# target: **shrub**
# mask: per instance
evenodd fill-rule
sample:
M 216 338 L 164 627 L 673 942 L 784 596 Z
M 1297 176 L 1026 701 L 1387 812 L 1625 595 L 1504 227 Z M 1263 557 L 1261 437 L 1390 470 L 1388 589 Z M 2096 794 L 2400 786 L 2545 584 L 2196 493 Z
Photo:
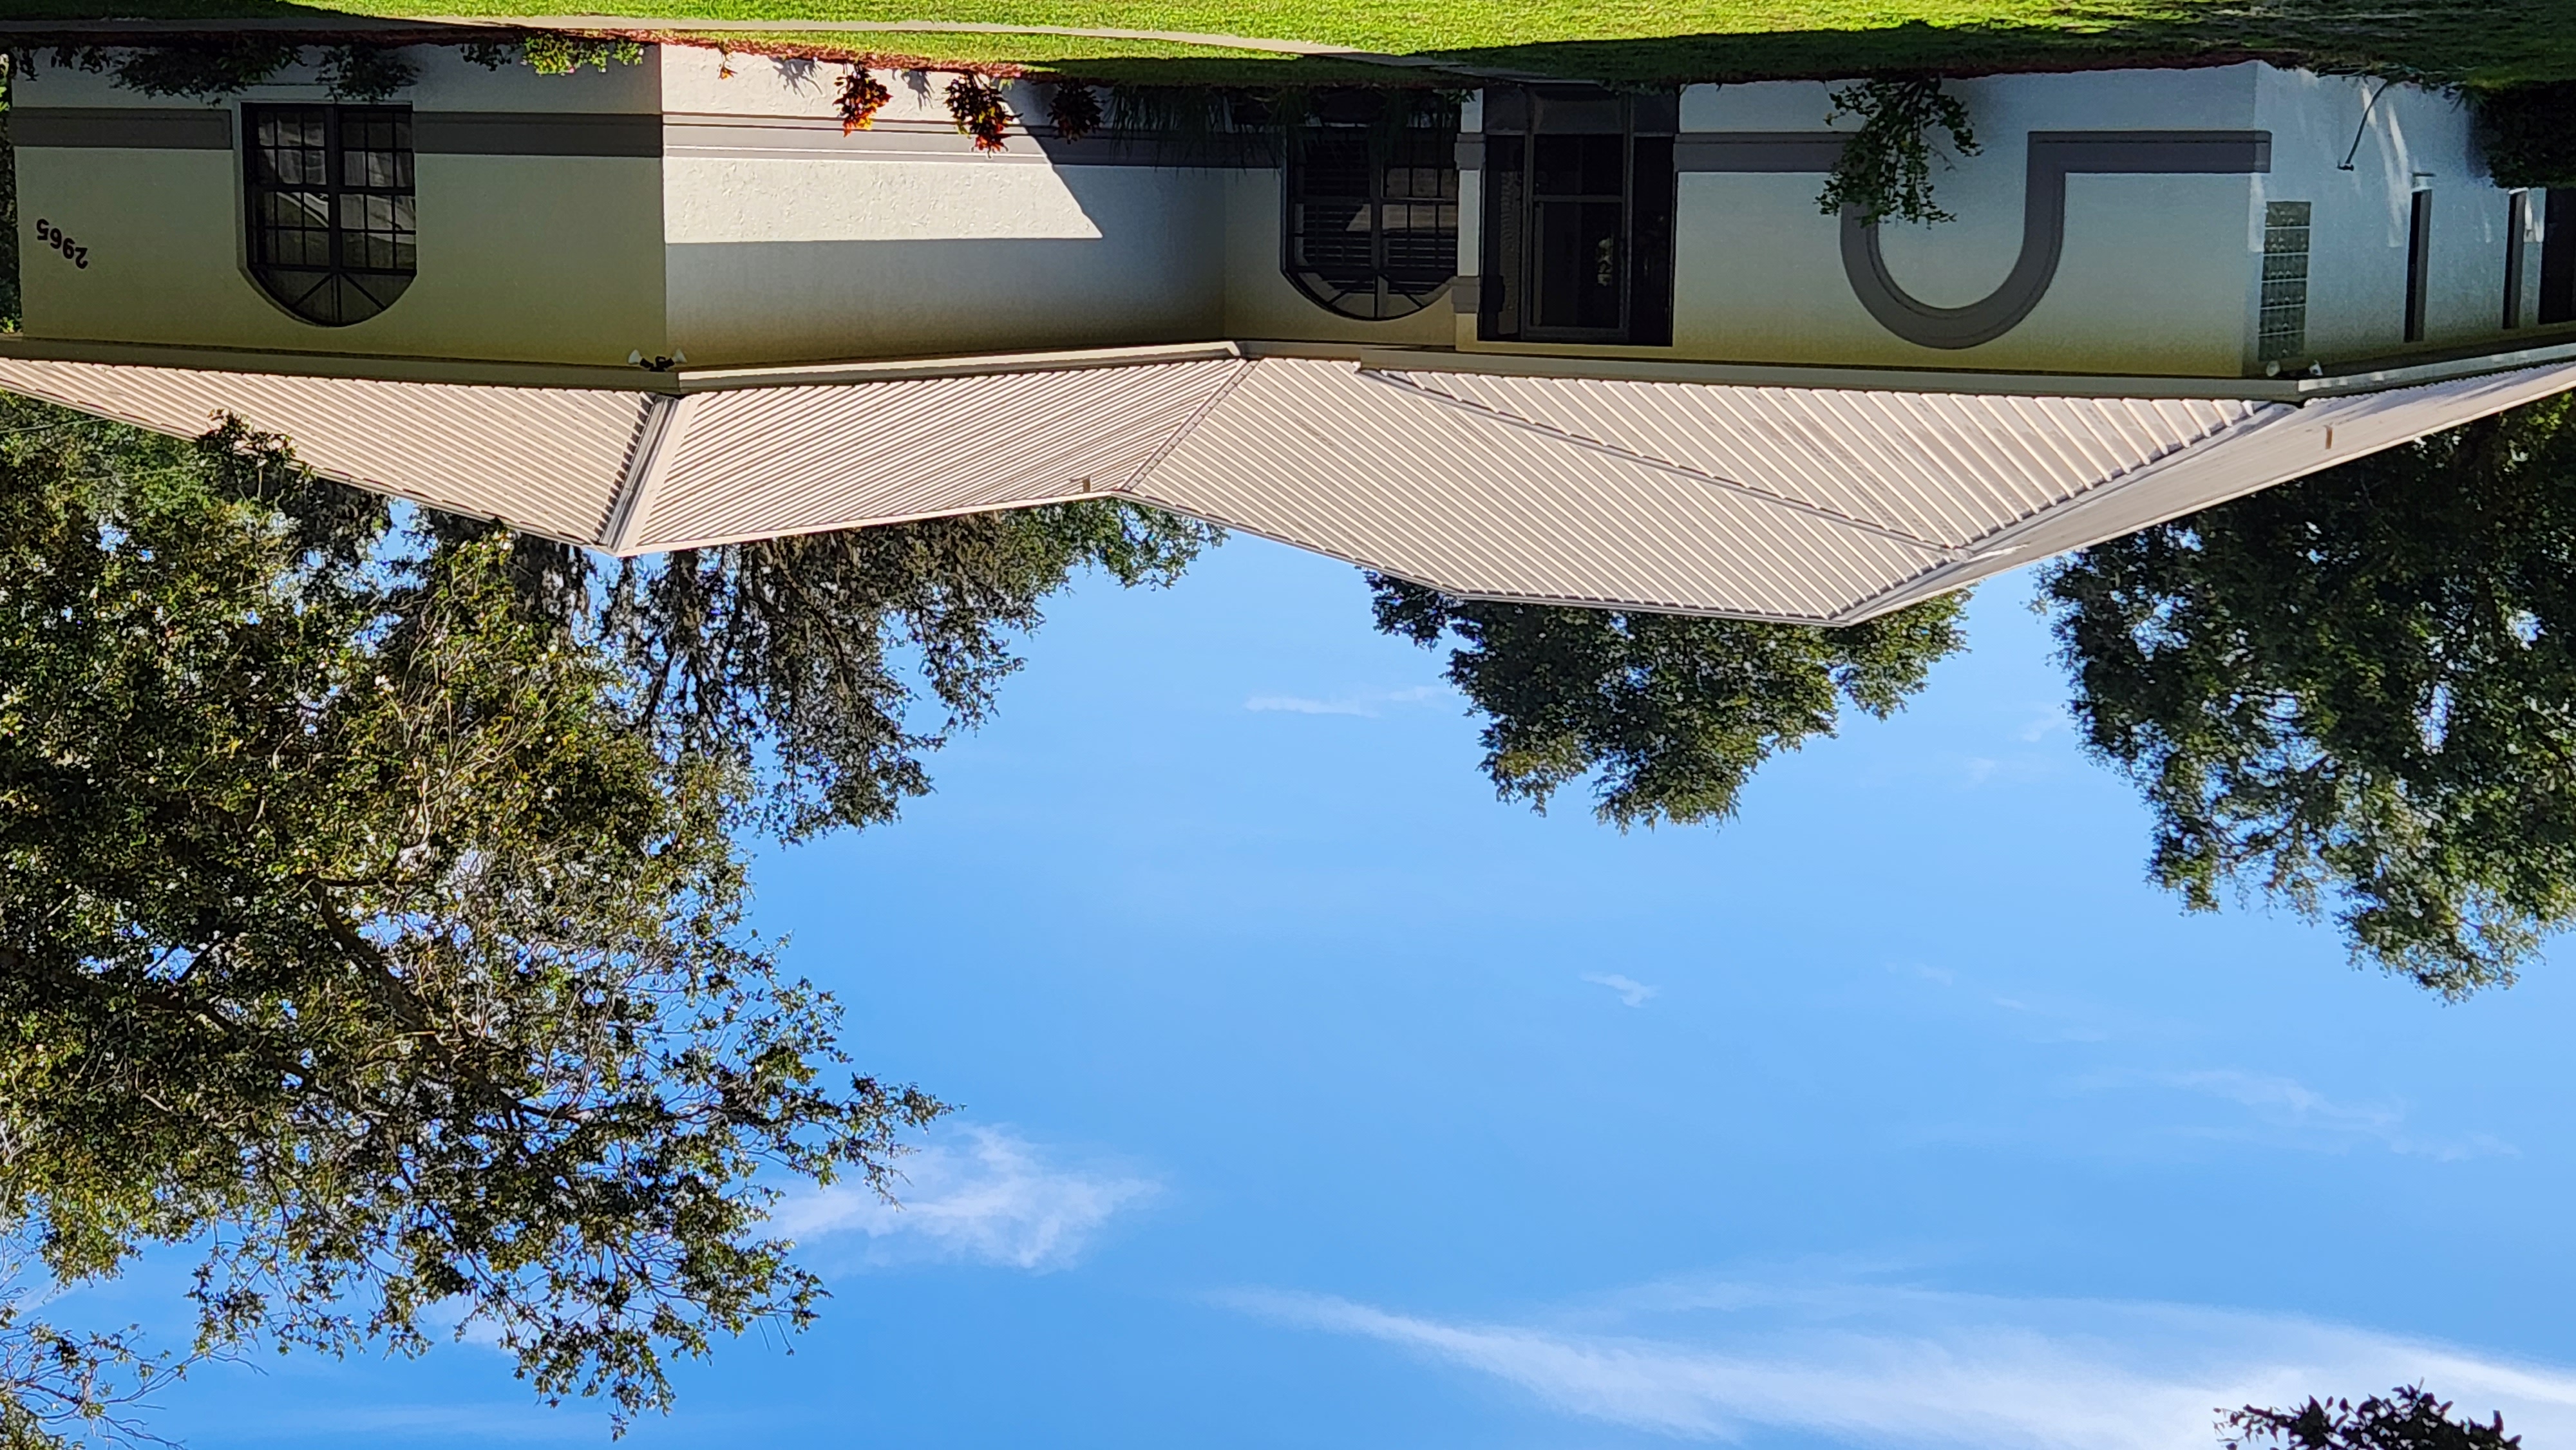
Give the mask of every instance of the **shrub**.
M 2469 92 L 2476 135 L 2496 185 L 2504 187 L 2576 187 L 2576 81 L 2560 81 Z

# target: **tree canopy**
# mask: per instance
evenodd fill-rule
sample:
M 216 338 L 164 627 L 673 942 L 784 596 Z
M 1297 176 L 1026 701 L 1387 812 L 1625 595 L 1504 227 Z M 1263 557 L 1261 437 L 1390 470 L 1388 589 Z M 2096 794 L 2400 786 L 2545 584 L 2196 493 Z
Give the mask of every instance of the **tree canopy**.
M 1620 827 L 1719 820 L 1733 815 L 1745 781 L 1770 756 L 1836 730 L 1843 704 L 1885 719 L 1922 685 L 1932 663 L 1964 646 L 1959 621 L 1965 595 L 1944 596 L 1849 628 L 1833 628 L 1461 599 L 1388 576 L 1370 575 L 1378 627 L 1429 647 L 1454 638 L 1446 675 L 1483 717 L 1484 768 L 1502 796 L 1544 810 L 1558 790 L 1592 779 L 1597 816 Z
M 2452 997 L 2510 980 L 2543 938 L 2576 918 L 2576 433 L 2576 404 L 2562 396 L 2091 548 L 2050 569 L 2042 589 L 2075 684 L 2075 708 L 2091 750 L 2138 782 L 2156 819 L 2151 872 L 2195 909 L 2211 909 L 2231 887 L 2339 920 L 2356 955 Z
M 2453 1417 L 2451 1403 L 2438 1400 L 2419 1386 L 2400 1386 L 2386 1397 L 2370 1396 L 2357 1404 L 2347 1399 L 2324 1401 L 2313 1397 L 2297 1409 L 2247 1407 L 2223 1413 L 2217 1425 L 2225 1450 L 2409 1450 L 2519 1450 L 2521 1437 L 2506 1434 L 2500 1412 L 2484 1425 L 2472 1417 Z
M 593 579 L 585 555 L 316 482 L 276 443 L 229 423 L 192 446 L 0 397 L 0 1220 L 18 1267 L 62 1284 L 112 1275 L 154 1243 L 195 1253 L 200 1353 L 270 1342 L 338 1352 L 371 1340 L 416 1353 L 440 1330 L 491 1332 L 542 1396 L 603 1395 L 616 1423 L 669 1402 L 665 1363 L 763 1320 L 801 1327 L 822 1288 L 761 1225 L 779 1183 L 852 1175 L 885 1188 L 905 1134 L 946 1111 L 929 1093 L 840 1069 L 835 1006 L 744 928 L 740 829 L 764 825 L 792 836 L 882 820 L 925 786 L 920 754 L 984 713 L 1043 597 L 1089 561 L 1131 580 L 1169 576 L 1207 533 L 1102 505 L 698 553 Z M 25 1289 L 0 1296 L 0 1444 L 113 1421 L 135 1347 L 124 1335 L 82 1336 L 35 1316 Z M 911 724 L 910 650 L 945 719 Z

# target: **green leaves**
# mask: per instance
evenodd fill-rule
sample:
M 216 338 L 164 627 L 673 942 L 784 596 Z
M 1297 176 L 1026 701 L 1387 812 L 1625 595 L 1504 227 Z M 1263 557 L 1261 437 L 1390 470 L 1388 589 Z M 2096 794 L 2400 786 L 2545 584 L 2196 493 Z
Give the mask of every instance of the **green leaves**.
M 2050 571 L 2043 586 L 2077 689 L 2076 707 L 2093 751 L 2137 779 L 2158 819 L 2152 872 L 2196 909 L 2214 908 L 2226 887 L 2250 890 L 2343 924 L 2356 956 L 2455 998 L 2511 979 L 2544 937 L 2576 919 L 2576 456 L 2570 401 L 2561 397 L 2093 548 Z
M 1930 172 L 1934 152 L 1928 135 L 1936 128 L 1946 133 L 1962 154 L 1973 155 L 1979 150 L 1962 103 L 1943 90 L 1937 76 L 1865 79 L 1834 93 L 1828 123 L 1847 114 L 1861 118 L 1862 126 L 1847 142 L 1817 203 L 1829 215 L 1857 207 L 1864 222 L 1875 223 L 1889 217 L 1924 225 L 1956 219 L 1933 202 Z
M 763 827 L 793 841 L 839 826 L 863 826 L 891 820 L 904 800 L 930 788 L 919 756 L 987 717 L 1000 682 L 1019 667 L 1009 637 L 1042 622 L 1040 603 L 1082 565 L 1097 565 L 1124 584 L 1168 583 L 1220 533 L 1205 524 L 1104 500 L 681 552 L 653 565 L 628 565 L 607 588 L 603 643 L 620 654 L 636 689 L 640 719 L 671 755 L 722 758 L 759 789 L 754 816 Z M 916 695 L 895 666 L 905 654 L 914 659 L 944 719 L 914 720 Z
M 2362 1401 L 2309 1399 L 2302 1407 L 2288 1411 L 2250 1406 L 2221 1415 L 2217 1426 L 2226 1450 L 2256 1450 L 2267 1445 L 2282 1450 L 2517 1450 L 2522 1438 L 2505 1434 L 2500 1412 L 2484 1425 L 2473 1418 L 2453 1419 L 2451 1403 L 2440 1401 L 2419 1386 L 2400 1386 L 2384 1398 L 2372 1395 Z
M 1486 718 L 1484 767 L 1502 795 L 1544 809 L 1558 789 L 1594 777 L 1597 816 L 1620 827 L 1715 820 L 1733 815 L 1742 785 L 1765 759 L 1816 734 L 1833 734 L 1844 702 L 1883 719 L 1920 687 L 1931 664 L 1964 645 L 1957 623 L 1965 596 L 1947 596 L 1845 629 L 1463 600 L 1386 576 L 1371 575 L 1378 627 L 1430 647 L 1451 634 L 1463 643 L 1451 654 L 1448 677 Z
M 543 1397 L 603 1396 L 616 1423 L 669 1402 L 666 1363 L 765 1320 L 801 1327 L 823 1290 L 762 1227 L 777 1183 L 854 1174 L 883 1192 L 906 1136 L 947 1110 L 920 1090 L 846 1072 L 832 998 L 786 973 L 742 921 L 745 879 L 733 832 L 760 823 L 798 834 L 882 820 L 926 785 L 918 754 L 985 713 L 1041 598 L 1090 562 L 1131 583 L 1169 579 L 1213 531 L 1104 503 L 702 552 L 597 581 L 583 554 L 428 512 L 398 522 L 381 501 L 312 478 L 279 443 L 229 421 L 192 445 L 0 397 L 0 1132 L 0 1224 L 42 1273 L 67 1282 L 110 1276 L 149 1243 L 193 1248 L 202 1352 L 262 1341 L 339 1353 L 371 1341 L 418 1353 L 440 1326 L 488 1328 Z M 84 1419 L 129 1341 L 72 1338 L 0 1298 L 0 1437 Z M 903 652 L 913 652 L 947 723 L 913 728 Z

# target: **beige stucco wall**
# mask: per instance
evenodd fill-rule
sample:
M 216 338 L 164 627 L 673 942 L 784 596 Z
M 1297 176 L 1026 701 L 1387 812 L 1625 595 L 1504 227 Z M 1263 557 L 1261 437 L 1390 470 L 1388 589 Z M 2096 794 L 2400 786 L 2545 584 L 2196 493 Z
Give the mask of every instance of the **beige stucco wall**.
M 668 113 L 665 213 L 673 339 L 695 366 L 1075 348 L 1203 339 L 1221 334 L 1225 291 L 1220 179 L 1209 171 L 1087 164 L 1058 166 L 1016 125 L 1001 153 L 977 153 L 955 130 L 940 93 L 946 78 L 880 73 L 895 94 L 868 131 L 842 136 L 834 100 L 845 68 L 735 56 L 728 77 L 716 52 L 673 47 L 658 52 Z M 1038 98 L 1016 85 L 1008 94 L 1016 111 L 1037 112 Z
M 233 151 L 20 147 L 17 158 L 20 207 L 29 224 L 42 217 L 89 248 L 90 267 L 80 270 L 42 246 L 21 249 L 25 328 L 30 337 L 299 351 L 616 364 L 632 350 L 659 351 L 663 337 L 660 163 L 648 158 L 428 155 L 416 157 L 420 275 L 385 313 L 348 327 L 322 327 L 296 318 L 267 299 L 245 270 L 239 108 L 235 106 Z M 490 73 L 439 51 L 420 51 L 423 82 L 403 97 L 419 111 L 650 110 L 656 93 L 643 66 L 544 78 L 518 65 Z M 16 103 L 24 107 L 173 106 L 188 102 L 137 96 L 84 73 L 47 66 L 21 81 Z M 323 100 L 319 86 L 292 77 L 249 93 L 251 103 Z
M 2412 191 L 2429 189 L 2433 198 L 2425 347 L 2455 346 L 2501 336 L 2510 195 L 2494 186 L 2475 151 L 2467 110 L 2447 95 L 2393 86 L 2372 105 L 2379 81 L 2263 69 L 2257 121 L 2275 132 L 2274 170 L 2261 187 L 2267 199 L 2313 203 L 2308 337 L 2311 356 L 2330 362 L 2398 352 L 2403 342 Z M 2527 261 L 2524 319 L 2532 317 L 2539 257 L 2534 248 Z M 2339 169 L 2348 154 L 2354 169 Z M 2251 224 L 2260 232 L 2260 207 Z
M 1472 319 L 1459 320 L 1460 345 L 1481 349 L 1653 356 L 1698 360 L 2223 376 L 2254 372 L 2264 202 L 2310 200 L 2315 221 L 2309 329 L 2313 353 L 2325 359 L 2373 357 L 2402 347 L 2410 190 L 2425 185 L 2436 193 L 2425 347 L 2456 346 L 2500 336 L 2508 198 L 2482 174 L 2463 109 L 2440 94 L 2395 87 L 2372 114 L 2353 172 L 2338 171 L 2375 81 L 2304 75 L 2252 63 L 2199 69 L 2009 76 L 1951 82 L 1982 148 L 1934 171 L 1935 200 L 1956 219 L 1934 225 L 1885 224 L 1881 242 L 1892 278 L 1921 302 L 1958 307 L 1987 295 L 2009 274 L 2021 245 L 2028 134 L 2033 131 L 2269 130 L 2274 136 L 2270 175 L 2070 175 L 2065 244 L 2048 293 L 2013 331 L 1976 348 L 1932 349 L 1905 341 L 1878 324 L 1856 298 L 1841 259 L 1838 221 L 1816 207 L 1822 174 L 1683 173 L 1678 182 L 1675 341 L 1670 349 L 1557 348 L 1476 343 Z M 1681 102 L 1683 132 L 1826 130 L 1834 85 L 1806 82 L 1688 87 Z M 1476 264 L 1473 235 L 1463 239 L 1466 266 Z M 2537 286 L 2534 247 L 2525 288 Z
M 2073 176 L 2068 181 L 2066 242 L 2055 278 L 2033 312 L 2005 336 L 1971 349 L 1929 349 L 1893 335 L 1864 310 L 1844 272 L 1838 219 L 1819 210 L 1822 174 L 1685 173 L 1680 179 L 1674 346 L 1668 355 L 1703 360 L 2194 375 L 2238 372 L 2247 320 L 2242 235 L 2251 182 L 2236 176 Z M 1932 306 L 1962 306 L 1990 294 L 2008 275 L 2021 248 L 2028 133 L 2035 130 L 2246 128 L 2252 124 L 2253 75 L 2244 67 L 2204 71 L 2008 77 L 1952 82 L 1982 149 L 1934 168 L 1934 200 L 1956 220 L 1930 225 L 1886 223 L 1881 239 L 1890 274 L 1909 294 Z M 1832 87 L 1819 82 L 1686 89 L 1680 122 L 1684 131 L 1817 131 L 1826 129 Z

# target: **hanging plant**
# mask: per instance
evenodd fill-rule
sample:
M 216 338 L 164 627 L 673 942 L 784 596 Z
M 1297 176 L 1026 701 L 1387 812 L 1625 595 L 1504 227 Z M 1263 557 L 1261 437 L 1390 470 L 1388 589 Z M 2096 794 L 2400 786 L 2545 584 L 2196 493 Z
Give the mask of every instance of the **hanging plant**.
M 1869 79 L 1834 94 L 1828 124 L 1844 116 L 1860 116 L 1863 126 L 1850 137 L 1818 202 L 1824 213 L 1838 214 L 1846 207 L 1858 208 L 1865 222 L 1874 223 L 1887 217 L 1926 224 L 1956 219 L 1933 202 L 1930 175 L 1934 152 L 1928 133 L 1935 128 L 1945 131 L 1961 156 L 1979 152 L 1962 103 L 1942 90 L 1938 77 Z
M 972 137 L 977 151 L 998 151 L 1004 149 L 1010 115 L 1000 89 L 988 78 L 980 74 L 966 73 L 951 81 L 946 90 L 946 102 L 959 133 Z
M 1065 83 L 1054 88 L 1049 101 L 1049 120 L 1064 141 L 1077 141 L 1099 128 L 1103 120 L 1103 109 L 1098 95 L 1089 86 L 1078 83 Z
M 843 79 L 839 88 L 838 103 L 845 136 L 857 131 L 871 129 L 878 111 L 891 100 L 891 90 L 862 65 Z
M 642 43 L 629 39 L 553 34 L 530 34 L 520 42 L 523 59 L 540 75 L 568 75 L 585 66 L 605 73 L 612 62 L 624 65 L 640 64 L 643 58 Z

